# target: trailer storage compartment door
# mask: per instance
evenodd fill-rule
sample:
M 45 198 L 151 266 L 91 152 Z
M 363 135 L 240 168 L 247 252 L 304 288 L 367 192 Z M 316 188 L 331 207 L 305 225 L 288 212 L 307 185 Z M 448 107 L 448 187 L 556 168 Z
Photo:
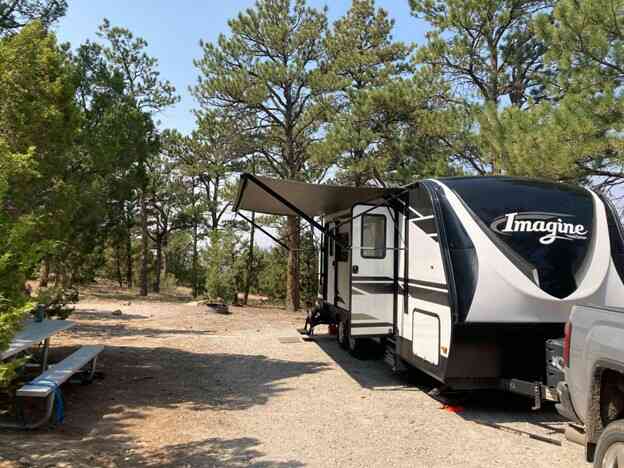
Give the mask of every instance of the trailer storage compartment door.
M 352 241 L 351 335 L 356 336 L 363 336 L 386 335 L 393 332 L 393 314 L 395 289 L 394 266 L 394 222 L 390 212 L 390 208 L 384 206 L 375 208 L 370 205 L 357 205 L 353 208 Z
M 415 355 L 436 366 L 439 364 L 440 336 L 440 319 L 438 315 L 430 312 L 414 309 L 413 312 L 413 346 L 412 351 Z

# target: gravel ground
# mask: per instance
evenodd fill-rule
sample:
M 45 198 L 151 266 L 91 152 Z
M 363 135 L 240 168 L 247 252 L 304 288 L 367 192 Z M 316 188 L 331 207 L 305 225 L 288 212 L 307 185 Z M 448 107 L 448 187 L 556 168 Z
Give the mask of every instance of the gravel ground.
M 233 315 L 210 314 L 203 305 L 181 303 L 177 297 L 140 302 L 131 297 L 99 294 L 81 302 L 73 318 L 79 325 L 53 341 L 54 355 L 60 358 L 80 344 L 99 343 L 107 345 L 98 365 L 103 375 L 90 386 L 65 385 L 66 419 L 63 426 L 29 433 L 1 432 L 0 467 L 35 466 L 112 466 L 349 467 L 401 466 L 418 467 L 583 467 L 583 448 L 563 441 L 564 423 L 551 408 L 531 413 L 530 402 L 505 395 L 474 395 L 461 403 L 464 410 L 456 414 L 428 395 L 432 382 L 417 373 L 407 377 L 393 376 L 382 360 L 355 360 L 337 346 L 331 336 L 319 336 L 313 341 L 303 341 L 294 329 L 302 324 L 302 315 L 269 308 L 233 308 Z M 562 446 L 535 439 L 526 434 L 542 436 Z M 527 434 L 494 428 L 486 424 L 495 424 Z M 122 316 L 112 314 L 121 309 Z

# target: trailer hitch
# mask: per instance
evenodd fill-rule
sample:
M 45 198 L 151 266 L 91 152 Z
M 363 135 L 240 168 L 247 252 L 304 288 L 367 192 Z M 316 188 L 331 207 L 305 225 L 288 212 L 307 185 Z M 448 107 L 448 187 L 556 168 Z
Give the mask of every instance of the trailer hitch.
M 516 379 L 502 379 L 500 383 L 502 390 L 521 395 L 527 396 L 535 400 L 531 410 L 537 411 L 541 409 L 543 401 L 549 401 L 558 402 L 559 400 L 558 396 L 554 390 L 538 381 L 532 382 Z

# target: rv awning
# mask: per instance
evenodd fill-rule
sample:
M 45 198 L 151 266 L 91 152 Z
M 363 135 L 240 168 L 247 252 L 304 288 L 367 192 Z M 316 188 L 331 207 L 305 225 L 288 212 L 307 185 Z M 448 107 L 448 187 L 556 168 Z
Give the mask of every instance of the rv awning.
M 355 204 L 362 202 L 367 202 L 394 194 L 398 189 L 368 188 L 362 188 L 316 184 L 311 184 L 288 180 L 273 179 L 244 173 L 241 177 L 238 194 L 234 211 L 245 210 L 274 215 L 299 215 L 303 213 L 310 218 L 349 209 Z

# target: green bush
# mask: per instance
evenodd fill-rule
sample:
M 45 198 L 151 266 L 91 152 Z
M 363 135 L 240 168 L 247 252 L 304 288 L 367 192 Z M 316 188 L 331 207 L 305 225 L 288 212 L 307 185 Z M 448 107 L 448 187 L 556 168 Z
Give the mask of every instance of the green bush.
M 223 229 L 225 230 L 213 231 L 210 236 L 210 245 L 204 253 L 206 268 L 206 292 L 211 300 L 221 300 L 226 304 L 231 304 L 236 302 L 237 289 L 237 271 L 240 261 L 237 250 L 237 239 L 232 229 Z

